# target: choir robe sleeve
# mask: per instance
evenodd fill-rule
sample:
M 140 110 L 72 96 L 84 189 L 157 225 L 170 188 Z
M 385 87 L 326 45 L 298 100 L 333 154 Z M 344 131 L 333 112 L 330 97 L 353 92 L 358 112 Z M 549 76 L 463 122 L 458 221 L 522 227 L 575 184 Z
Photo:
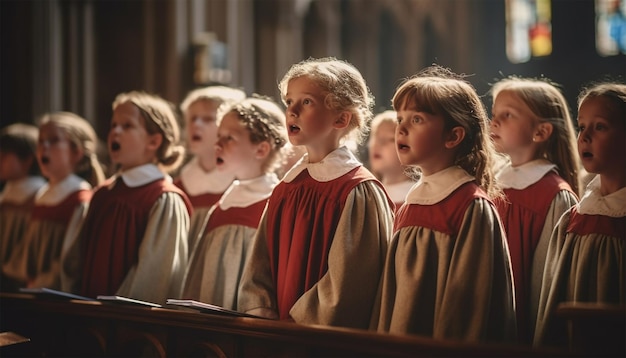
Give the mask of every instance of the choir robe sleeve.
M 510 260 L 504 231 L 500 224 L 497 213 L 485 199 L 478 199 L 473 201 L 466 210 L 455 239 L 446 233 L 419 226 L 410 226 L 397 230 L 390 244 L 384 276 L 381 282 L 381 303 L 378 318 L 374 317 L 372 327 L 378 327 L 379 332 L 398 334 L 410 333 L 432 337 L 436 339 L 456 339 L 471 342 L 515 342 L 516 324 L 514 305 L 514 296 Z
M 347 198 L 329 251 L 328 270 L 316 284 L 299 298 L 291 309 L 290 314 L 295 322 L 303 324 L 315 324 L 362 328 L 367 328 L 374 303 L 379 281 L 384 265 L 388 239 L 392 236 L 393 214 L 385 194 L 374 181 L 366 181 L 355 187 Z
M 75 293 L 79 293 L 81 274 L 82 261 L 80 251 L 79 234 L 85 217 L 88 211 L 89 203 L 82 203 L 75 211 L 69 222 L 65 236 L 61 254 L 60 269 L 60 289 L 65 292 Z
M 548 245 L 553 232 L 556 227 L 558 222 L 562 215 L 578 202 L 576 196 L 571 192 L 567 190 L 562 190 L 557 194 L 553 200 L 546 216 L 544 226 L 539 240 L 533 256 L 533 261 L 531 271 L 531 287 L 529 307 L 531 313 L 530 322 L 533 329 L 536 323 L 537 314 L 539 303 L 539 299 L 543 277 Z
M 86 214 L 89 206 L 89 202 L 80 202 L 73 212 L 69 222 L 65 229 L 61 251 L 59 258 L 51 262 L 49 270 L 37 273 L 38 274 L 29 285 L 32 287 L 46 287 L 56 289 L 61 289 L 62 291 L 71 292 L 71 288 L 63 284 L 63 281 L 69 279 L 65 275 L 63 268 L 64 262 L 67 258 L 66 250 L 70 247 L 68 246 L 75 241 L 79 231 L 82 220 Z
M 165 192 L 157 201 L 152 208 L 148 224 L 139 248 L 138 261 L 129 271 L 117 292 L 118 295 L 130 297 L 137 299 L 160 304 L 165 304 L 167 298 L 178 298 L 188 260 L 188 244 L 187 239 L 190 221 L 189 214 L 182 198 L 175 192 Z
M 251 254 L 243 272 L 238 294 L 237 310 L 246 313 L 272 319 L 278 319 L 278 312 L 275 286 L 272 275 L 267 243 L 267 207 L 262 216 L 255 236 Z

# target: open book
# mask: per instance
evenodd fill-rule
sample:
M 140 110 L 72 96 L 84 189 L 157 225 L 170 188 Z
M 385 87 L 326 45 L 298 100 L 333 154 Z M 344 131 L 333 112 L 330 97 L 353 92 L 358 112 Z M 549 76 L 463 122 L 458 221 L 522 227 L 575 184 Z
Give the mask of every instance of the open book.
M 161 305 L 154 303 L 121 296 L 114 295 L 114 296 L 99 295 L 97 298 L 99 300 L 112 303 L 123 304 L 136 305 L 152 307 L 162 307 Z
M 209 313 L 213 313 L 221 315 L 231 316 L 242 317 L 265 318 L 240 312 L 215 305 L 198 301 L 186 299 L 167 299 L 166 304 L 171 305 L 186 307 L 198 310 L 202 312 Z
M 47 288 L 20 288 L 19 291 L 23 293 L 29 293 L 39 295 L 43 295 L 50 298 L 67 299 L 81 300 L 90 301 L 96 301 L 92 298 L 85 297 L 62 291 Z

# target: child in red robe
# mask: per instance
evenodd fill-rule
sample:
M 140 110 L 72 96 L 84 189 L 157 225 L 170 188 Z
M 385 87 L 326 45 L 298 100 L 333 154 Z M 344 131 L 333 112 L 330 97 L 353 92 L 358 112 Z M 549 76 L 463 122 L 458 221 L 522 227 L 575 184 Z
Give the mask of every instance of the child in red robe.
M 112 163 L 118 166 L 119 171 L 95 192 L 79 237 L 84 259 L 80 295 L 94 298 L 100 295 L 118 295 L 160 304 L 164 304 L 167 298 L 174 298 L 179 295 L 184 273 L 188 260 L 188 242 L 189 219 L 192 209 L 187 196 L 172 183 L 172 178 L 167 174 L 180 165 L 185 149 L 179 145 L 180 131 L 171 105 L 158 96 L 141 92 L 131 92 L 118 95 L 113 104 L 113 113 L 108 139 L 108 147 Z
M 284 111 L 272 100 L 261 98 L 249 98 L 243 101 L 221 107 L 218 122 L 216 153 L 217 159 L 217 170 L 224 175 L 232 175 L 235 179 L 216 205 L 212 207 L 205 219 L 203 234 L 199 239 L 197 249 L 193 252 L 186 274 L 182 297 L 216 305 L 236 311 L 239 282 L 262 214 L 268 199 L 279 180 L 275 172 L 279 167 L 283 157 L 283 149 L 287 139 Z
M 352 64 L 332 58 L 306 60 L 292 66 L 279 84 L 282 98 L 286 106 L 287 128 L 291 145 L 306 147 L 307 153 L 288 171 L 272 193 L 258 229 L 250 259 L 243 274 L 238 300 L 238 311 L 305 324 L 317 324 L 361 328 L 367 328 L 376 293 L 391 230 L 394 206 L 386 194 L 381 184 L 342 143 L 352 135 L 360 140 L 371 116 L 372 99 L 362 75 Z
M 181 169 L 179 174 L 173 182 L 186 193 L 194 209 L 190 221 L 189 244 L 189 254 L 191 255 L 197 239 L 202 235 L 202 226 L 209 210 L 219 199 L 232 182 L 233 178 L 231 173 L 216 171 L 215 147 L 217 138 L 217 111 L 220 105 L 227 103 L 237 102 L 245 98 L 245 92 L 239 89 L 223 86 L 209 86 L 196 89 L 188 93 L 180 106 L 184 118 L 187 149 L 190 155 L 190 159 Z
M 496 174 L 496 179 L 502 187 L 505 195 L 504 199 L 495 201 L 505 229 L 510 253 L 516 293 L 516 308 L 519 343 L 531 344 L 533 335 L 547 246 L 551 234 L 560 216 L 578 201 L 578 161 L 575 148 L 575 135 L 566 100 L 556 86 L 545 80 L 510 77 L 497 82 L 492 88 L 493 102 L 490 129 L 497 151 L 505 155 L 505 163 Z

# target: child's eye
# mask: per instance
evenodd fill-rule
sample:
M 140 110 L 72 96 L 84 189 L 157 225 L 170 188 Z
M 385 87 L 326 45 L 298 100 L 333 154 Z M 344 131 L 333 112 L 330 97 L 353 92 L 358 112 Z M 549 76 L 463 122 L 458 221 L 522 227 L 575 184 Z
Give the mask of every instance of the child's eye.
M 287 99 L 286 98 L 285 103 L 287 106 L 291 105 L 293 101 L 291 99 Z
M 416 116 L 412 118 L 412 122 L 415 123 L 419 123 L 421 121 L 421 117 L 417 116 Z
M 310 104 L 313 102 L 309 99 L 304 99 L 303 102 L 303 104 Z
M 579 125 L 578 127 L 578 131 L 580 132 L 584 131 L 585 127 L 586 126 Z

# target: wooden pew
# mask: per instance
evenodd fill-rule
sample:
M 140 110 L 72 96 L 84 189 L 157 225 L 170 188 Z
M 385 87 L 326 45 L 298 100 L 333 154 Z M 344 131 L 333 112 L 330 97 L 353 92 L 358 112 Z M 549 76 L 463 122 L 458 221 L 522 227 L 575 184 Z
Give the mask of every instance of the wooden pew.
M 85 301 L 44 299 L 27 294 L 0 293 L 0 331 L 11 331 L 30 339 L 20 354 L 14 352 L 12 356 L 75 356 L 88 357 L 143 356 L 166 357 L 326 357 L 330 356 L 387 357 L 411 356 L 416 357 L 446 356 L 453 357 L 532 357 L 577 356 L 570 351 L 534 349 L 530 347 L 463 343 L 454 341 L 445 341 L 410 335 L 405 336 L 382 334 L 361 330 L 320 326 L 308 326 L 256 318 L 223 316 L 179 309 L 125 306 L 92 301 Z
M 597 356 L 604 355 L 620 357 L 626 357 L 626 307 L 624 306 L 595 303 L 579 302 L 566 302 L 558 305 L 555 314 L 568 322 L 568 333 L 569 349 L 573 352 L 577 352 Z

